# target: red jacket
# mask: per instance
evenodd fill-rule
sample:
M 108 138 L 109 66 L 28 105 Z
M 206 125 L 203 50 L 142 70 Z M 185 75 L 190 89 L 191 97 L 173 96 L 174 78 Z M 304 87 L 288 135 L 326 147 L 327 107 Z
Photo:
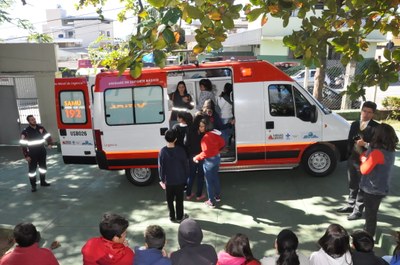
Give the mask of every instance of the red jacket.
M 121 265 L 133 265 L 134 253 L 129 247 L 123 244 L 110 241 L 102 237 L 96 237 L 88 240 L 82 249 L 83 261 L 83 265 L 112 265 L 116 264 Z
M 197 160 L 204 160 L 202 159 L 213 157 L 219 154 L 220 150 L 225 146 L 225 142 L 223 138 L 219 135 L 221 135 L 220 131 L 214 130 L 213 131 L 207 132 L 203 137 L 201 141 L 201 148 L 202 152 L 194 157 Z
M 59 263 L 52 252 L 52 251 L 46 248 L 40 248 L 38 243 L 34 243 L 34 244 L 28 247 L 24 247 L 16 246 L 14 250 L 4 255 L 0 260 L 0 265 L 13 265 L 17 264 L 30 265 L 34 265 L 38 264 L 45 265 L 59 265 Z

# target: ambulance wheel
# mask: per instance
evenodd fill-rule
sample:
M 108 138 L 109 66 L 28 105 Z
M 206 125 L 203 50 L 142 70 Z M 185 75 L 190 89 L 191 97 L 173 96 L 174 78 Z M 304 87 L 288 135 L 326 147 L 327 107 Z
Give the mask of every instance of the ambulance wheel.
M 324 145 L 314 145 L 305 151 L 302 158 L 302 165 L 305 171 L 310 174 L 317 177 L 321 177 L 329 175 L 336 168 L 337 162 L 336 156 L 334 150 L 328 146 Z
M 131 168 L 125 170 L 126 176 L 129 181 L 133 184 L 139 186 L 146 186 L 152 183 L 152 182 L 155 177 L 155 173 L 152 169 L 148 168 Z

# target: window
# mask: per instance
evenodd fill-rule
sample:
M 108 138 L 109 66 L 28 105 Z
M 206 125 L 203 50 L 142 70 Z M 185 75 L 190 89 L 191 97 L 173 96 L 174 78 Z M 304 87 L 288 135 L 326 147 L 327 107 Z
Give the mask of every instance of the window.
M 295 116 L 295 111 L 293 98 L 292 85 L 271 85 L 268 87 L 270 112 L 271 116 Z
M 156 123 L 161 123 L 165 120 L 163 101 L 163 92 L 161 87 L 157 86 L 149 86 L 145 87 L 123 88 L 111 89 L 105 90 L 105 115 L 106 123 L 111 126 L 116 125 L 147 124 Z
M 60 94 L 61 121 L 65 124 L 85 124 L 87 121 L 86 109 L 86 105 L 84 95 L 82 91 L 62 91 Z
M 304 121 L 310 121 L 311 117 L 311 105 L 309 101 L 305 98 L 303 94 L 301 94 L 298 90 L 294 89 L 294 93 L 296 112 L 296 116 L 300 119 Z

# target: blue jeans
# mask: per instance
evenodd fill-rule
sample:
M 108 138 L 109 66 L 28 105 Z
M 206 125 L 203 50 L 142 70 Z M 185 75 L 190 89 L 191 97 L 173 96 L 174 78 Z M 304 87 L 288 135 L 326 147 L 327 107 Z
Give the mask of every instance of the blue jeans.
M 226 128 L 222 130 L 221 131 L 221 135 L 222 133 L 221 137 L 222 136 L 225 142 L 225 146 L 228 147 L 229 147 L 229 139 L 232 133 L 232 128 Z M 223 124 L 225 125 L 227 123 L 232 119 L 230 118 L 226 119 L 225 117 L 225 119 L 221 119 Z
M 214 204 L 215 204 L 215 196 L 220 196 L 221 191 L 220 182 L 219 178 L 218 173 L 220 162 L 220 154 L 216 155 L 216 156 L 204 159 L 203 170 L 204 168 L 204 173 L 206 181 L 207 191 L 209 200 Z
M 186 196 L 190 196 L 192 192 L 192 188 L 195 180 L 197 177 L 197 186 L 196 197 L 200 197 L 202 195 L 204 183 L 203 161 L 200 161 L 197 163 L 194 162 L 193 159 L 194 156 L 190 156 L 189 161 L 190 174 L 188 178 L 186 193 Z

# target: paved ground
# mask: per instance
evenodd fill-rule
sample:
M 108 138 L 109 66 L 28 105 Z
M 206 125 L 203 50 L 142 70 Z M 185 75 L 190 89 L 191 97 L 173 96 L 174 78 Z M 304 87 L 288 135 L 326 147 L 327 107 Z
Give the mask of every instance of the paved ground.
M 172 251 L 178 248 L 176 236 L 178 225 L 169 222 L 163 192 L 157 183 L 147 187 L 135 187 L 127 181 L 122 171 L 102 171 L 94 166 L 76 165 L 63 165 L 60 154 L 55 150 L 50 150 L 48 162 L 49 167 L 48 178 L 52 185 L 48 188 L 39 188 L 38 192 L 32 194 L 28 185 L 26 161 L 22 159 L 20 148 L 0 146 L 0 224 L 14 225 L 22 221 L 32 221 L 41 232 L 43 239 L 42 243 L 47 248 L 53 239 L 60 241 L 62 246 L 54 251 L 61 264 L 81 264 L 80 249 L 88 238 L 98 235 L 98 223 L 102 214 L 107 211 L 117 212 L 127 217 L 130 222 L 128 238 L 131 246 L 143 245 L 143 231 L 148 224 L 158 224 L 165 228 L 168 238 L 167 251 Z M 259 258 L 273 253 L 273 244 L 276 234 L 283 228 L 293 229 L 299 237 L 301 251 L 307 254 L 318 249 L 316 242 L 330 223 L 340 223 L 350 231 L 362 228 L 364 220 L 348 222 L 345 215 L 339 215 L 334 211 L 343 201 L 347 193 L 346 164 L 341 162 L 333 175 L 323 178 L 316 178 L 308 176 L 300 169 L 288 171 L 268 171 L 229 173 L 221 174 L 223 194 L 222 201 L 217 209 L 209 209 L 199 202 L 185 202 L 185 209 L 189 215 L 199 221 L 204 231 L 204 241 L 213 244 L 218 251 L 222 249 L 230 236 L 238 232 L 246 233 L 250 238 L 255 256 Z M 400 152 L 397 152 L 396 163 L 393 174 L 391 194 L 384 200 L 380 210 L 376 248 L 377 254 L 386 254 L 392 241 L 389 235 L 400 228 L 399 206 L 400 202 Z

